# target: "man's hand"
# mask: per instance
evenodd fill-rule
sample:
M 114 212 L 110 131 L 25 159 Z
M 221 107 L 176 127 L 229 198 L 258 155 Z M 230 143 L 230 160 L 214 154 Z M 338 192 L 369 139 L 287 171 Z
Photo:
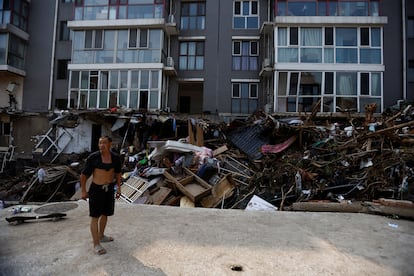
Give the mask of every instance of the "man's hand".
M 81 197 L 84 201 L 85 200 L 88 198 L 88 193 L 86 191 L 82 191 L 82 193 Z

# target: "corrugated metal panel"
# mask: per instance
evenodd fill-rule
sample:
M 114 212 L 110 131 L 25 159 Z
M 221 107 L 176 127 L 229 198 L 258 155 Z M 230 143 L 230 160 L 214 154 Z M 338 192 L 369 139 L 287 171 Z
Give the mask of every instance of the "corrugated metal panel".
M 262 125 L 257 124 L 253 126 L 239 130 L 235 131 L 231 133 L 229 138 L 232 143 L 243 152 L 248 155 L 249 159 L 256 160 L 262 158 L 261 147 L 262 145 L 269 144 L 269 139 L 262 135 L 264 129 Z

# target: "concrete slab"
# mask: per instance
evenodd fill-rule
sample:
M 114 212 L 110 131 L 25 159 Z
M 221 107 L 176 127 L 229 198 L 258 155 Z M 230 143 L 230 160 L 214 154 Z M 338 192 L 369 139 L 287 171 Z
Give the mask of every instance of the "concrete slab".
M 414 253 L 414 222 L 364 214 L 284 212 L 271 212 L 186 208 L 126 204 L 117 202 L 115 215 L 108 220 L 107 234 L 116 238 L 113 242 L 104 244 L 108 254 L 99 256 L 93 254 L 89 228 L 88 208 L 86 201 L 78 201 L 78 207 L 67 212 L 67 217 L 60 221 L 36 221 L 14 226 L 8 224 L 4 219 L 10 212 L 6 209 L 0 211 L 0 275 L 210 275 L 393 275 L 414 275 L 414 266 L 412 260 Z

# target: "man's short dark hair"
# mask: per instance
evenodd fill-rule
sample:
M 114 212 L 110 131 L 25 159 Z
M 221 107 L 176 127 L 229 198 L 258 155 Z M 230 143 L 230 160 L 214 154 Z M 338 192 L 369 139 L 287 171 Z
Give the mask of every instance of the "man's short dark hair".
M 102 136 L 100 137 L 106 139 L 110 142 L 112 142 L 112 138 L 110 136 L 106 135 L 104 136 Z

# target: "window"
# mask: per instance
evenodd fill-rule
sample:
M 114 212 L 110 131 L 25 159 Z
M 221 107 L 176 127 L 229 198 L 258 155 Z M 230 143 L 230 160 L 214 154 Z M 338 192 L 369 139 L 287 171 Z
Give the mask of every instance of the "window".
M 11 129 L 10 126 L 10 122 L 4 122 L 0 121 L 0 135 L 9 135 L 11 134 L 10 129 Z
M 59 38 L 59 40 L 63 41 L 67 41 L 70 40 L 70 31 L 68 27 L 67 26 L 67 21 L 60 21 Z
M 259 27 L 258 3 L 259 1 L 234 1 L 233 25 L 233 29 L 258 29 Z
M 336 107 L 343 110 L 350 109 L 360 112 L 364 110 L 364 104 L 375 102 L 379 108 L 382 102 L 382 72 L 348 72 L 344 71 L 332 72 L 304 71 L 296 72 L 298 71 L 282 71 L 277 73 L 277 107 L 280 112 L 310 112 L 317 101 L 321 100 L 320 112 L 333 112 L 337 111 Z
M 378 64 L 382 64 L 382 29 L 374 27 L 351 28 L 337 27 L 316 28 L 314 27 L 279 27 L 277 30 L 277 62 L 288 63 L 333 63 Z
M 86 30 L 74 31 L 72 44 L 73 48 L 71 63 L 76 64 L 116 63 L 154 63 L 161 62 L 162 50 L 161 52 L 162 45 L 161 44 L 163 32 L 161 29 L 145 29 L 131 28 L 133 29 L 105 30 L 100 30 L 95 32 L 92 30 Z M 101 48 L 88 48 L 94 45 Z
M 85 41 L 84 48 L 87 49 L 95 49 L 102 48 L 103 42 L 103 31 L 101 30 L 89 30 L 85 31 Z
M 414 60 L 408 60 L 407 77 L 408 82 L 414 82 Z
M 204 30 L 205 28 L 205 2 L 195 2 L 193 3 L 182 3 L 181 10 L 181 22 L 180 24 L 181 30 Z
M 204 42 L 181 42 L 180 45 L 179 68 L 181 70 L 203 70 L 204 68 Z
M 258 70 L 258 41 L 233 41 L 233 67 L 232 65 L 233 70 Z
M 275 0 L 277 16 L 369 16 L 379 16 L 379 0 L 309 0 Z
M 135 29 L 135 28 L 129 30 L 129 48 L 148 48 L 148 36 L 149 30 L 147 29 Z
M 258 83 L 241 82 L 243 83 L 232 83 L 232 95 L 231 112 L 234 113 L 250 114 L 254 112 L 257 108 L 258 104 Z
M 412 39 L 414 38 L 414 17 L 408 17 L 407 24 L 407 38 Z
M 80 109 L 96 109 L 94 108 L 104 109 L 119 106 L 135 109 L 160 109 L 159 100 L 161 93 L 161 87 L 160 83 L 162 74 L 159 70 L 111 70 L 109 71 L 104 70 L 100 71 L 74 71 L 70 72 L 70 87 L 71 103 L 74 103 L 74 107 Z
M 68 65 L 68 60 L 58 60 L 57 73 L 57 79 L 67 79 L 68 75 L 67 67 Z
M 119 19 L 135 19 L 158 18 L 163 18 L 165 7 L 164 1 L 160 0 L 109 0 L 75 0 L 75 20 L 96 20 Z

